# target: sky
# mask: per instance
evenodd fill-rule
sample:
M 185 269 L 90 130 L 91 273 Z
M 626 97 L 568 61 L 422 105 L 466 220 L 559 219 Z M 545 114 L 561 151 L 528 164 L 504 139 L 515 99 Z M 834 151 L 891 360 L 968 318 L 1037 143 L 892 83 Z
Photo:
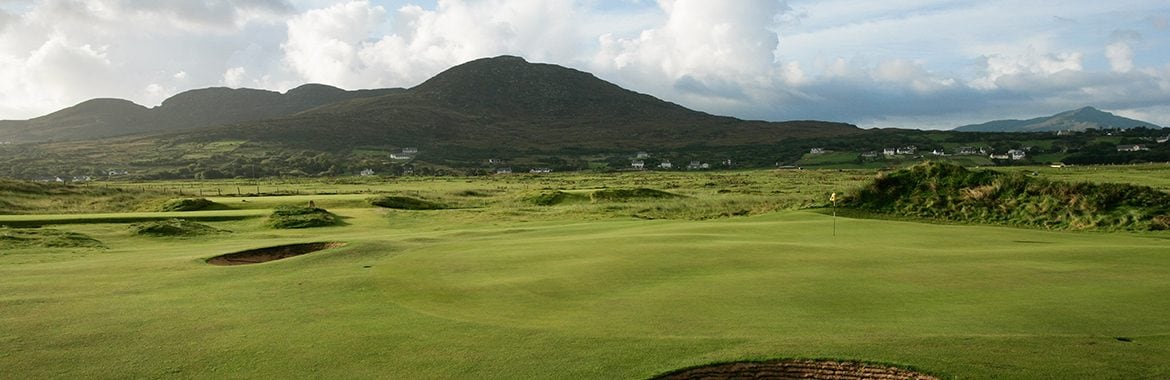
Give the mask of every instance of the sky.
M 816 0 L 382 0 L 0 0 L 0 119 L 26 119 L 46 114 L 92 98 L 123 98 L 150 107 L 185 90 L 219 86 L 260 88 L 283 92 L 305 83 L 323 83 L 347 89 L 411 87 L 450 67 L 474 59 L 508 54 L 585 71 L 621 86 L 708 113 L 774 121 L 809 119 L 846 122 L 865 127 L 942 129 L 999 119 L 1036 117 L 1087 106 L 1170 127 L 1170 3 L 1164 0 L 1058 1 L 1006 0 Z

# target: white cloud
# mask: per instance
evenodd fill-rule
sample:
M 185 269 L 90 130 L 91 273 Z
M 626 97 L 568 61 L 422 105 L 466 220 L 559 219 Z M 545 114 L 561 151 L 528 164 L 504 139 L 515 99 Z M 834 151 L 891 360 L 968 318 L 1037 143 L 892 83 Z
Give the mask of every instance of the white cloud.
M 506 54 L 583 69 L 628 88 L 711 113 L 777 120 L 815 118 L 884 126 L 945 127 L 986 118 L 1037 116 L 1087 104 L 1155 117 L 1170 101 L 1170 6 L 1163 1 L 1077 2 L 926 0 L 863 2 L 852 0 L 741 0 L 726 2 L 695 0 L 628 1 L 620 0 L 38 0 L 6 6 L 0 1 L 0 118 L 27 118 L 47 113 L 92 97 L 121 97 L 152 106 L 178 91 L 220 85 L 258 87 L 282 91 L 306 82 L 320 82 L 345 88 L 410 87 L 454 65 L 477 58 Z
M 244 85 L 246 77 L 246 69 L 242 67 L 234 67 L 227 70 L 223 75 L 223 84 L 229 87 L 240 87 Z

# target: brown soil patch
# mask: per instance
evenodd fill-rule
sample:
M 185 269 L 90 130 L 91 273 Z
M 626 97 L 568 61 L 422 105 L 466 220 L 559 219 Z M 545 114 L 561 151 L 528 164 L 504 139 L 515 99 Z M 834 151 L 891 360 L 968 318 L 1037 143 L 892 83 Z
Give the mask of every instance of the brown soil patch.
M 271 261 L 297 256 L 327 249 L 345 246 L 347 243 L 337 242 L 316 242 L 312 243 L 293 244 L 255 249 L 221 255 L 207 259 L 207 263 L 215 265 L 241 265 L 261 263 Z
M 726 363 L 683 369 L 653 378 L 660 380 L 737 379 L 781 379 L 856 380 L 938 380 L 937 377 L 890 366 L 849 362 L 805 360 L 774 360 L 774 361 Z

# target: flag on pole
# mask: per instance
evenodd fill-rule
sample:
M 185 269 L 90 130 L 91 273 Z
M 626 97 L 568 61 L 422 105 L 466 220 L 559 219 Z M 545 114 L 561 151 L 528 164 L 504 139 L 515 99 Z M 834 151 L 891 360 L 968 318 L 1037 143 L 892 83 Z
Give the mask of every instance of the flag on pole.
M 837 193 L 833 192 L 830 197 L 830 202 L 831 202 L 835 203 L 836 199 L 836 194 Z

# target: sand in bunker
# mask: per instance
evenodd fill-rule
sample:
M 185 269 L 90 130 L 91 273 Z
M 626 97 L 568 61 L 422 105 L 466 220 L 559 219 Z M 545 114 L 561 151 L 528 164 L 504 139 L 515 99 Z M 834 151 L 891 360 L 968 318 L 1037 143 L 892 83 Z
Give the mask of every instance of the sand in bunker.
M 226 254 L 207 259 L 207 263 L 215 265 L 239 265 L 254 264 L 283 259 L 332 248 L 336 248 L 346 245 L 346 243 L 340 242 L 315 242 L 313 243 L 304 243 L 261 248 Z
M 851 362 L 800 360 L 775 360 L 760 362 L 743 362 L 716 364 L 679 370 L 654 378 L 664 380 L 730 379 L 811 379 L 834 380 L 939 380 L 936 377 L 894 367 Z

